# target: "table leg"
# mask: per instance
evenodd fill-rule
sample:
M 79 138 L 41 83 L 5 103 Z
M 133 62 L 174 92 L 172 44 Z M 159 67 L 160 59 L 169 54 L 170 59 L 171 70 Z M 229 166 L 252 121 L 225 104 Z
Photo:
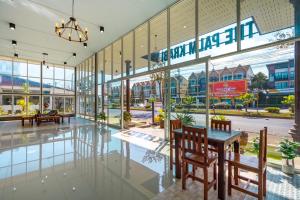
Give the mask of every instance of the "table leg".
M 31 119 L 31 126 L 33 126 L 33 123 L 34 119 Z
M 219 144 L 218 147 L 218 198 L 222 200 L 226 198 L 225 187 L 225 153 L 224 147 L 225 148 L 224 144 Z
M 64 117 L 62 117 L 62 123 L 64 123 Z
M 24 126 L 24 119 L 22 117 L 22 126 Z
M 238 182 L 239 169 L 236 167 L 234 167 L 234 178 L 235 176 L 234 181 L 235 185 L 236 185 L 240 184 Z M 235 141 L 234 144 L 234 153 L 240 153 L 240 146 L 239 141 Z
M 176 135 L 175 133 L 175 174 L 176 178 L 180 179 L 181 177 L 181 165 L 179 155 L 180 140 L 179 139 Z M 171 162 L 170 164 L 172 164 Z
M 68 117 L 68 122 L 70 125 L 70 117 Z

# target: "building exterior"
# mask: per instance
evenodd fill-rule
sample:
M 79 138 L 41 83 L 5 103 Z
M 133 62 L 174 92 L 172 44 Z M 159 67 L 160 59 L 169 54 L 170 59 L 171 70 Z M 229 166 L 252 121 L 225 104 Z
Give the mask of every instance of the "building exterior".
M 269 92 L 268 104 L 277 105 L 281 104 L 281 100 L 282 101 L 284 96 L 286 96 L 294 94 L 294 89 L 295 85 L 294 82 L 295 78 L 295 74 L 294 59 L 291 59 L 285 62 L 284 62 L 268 64 L 267 68 L 269 72 L 269 80 L 268 84 Z
M 186 98 L 188 87 L 188 81 L 184 76 L 180 75 L 176 75 L 173 77 L 171 77 L 171 83 L 170 87 L 171 91 L 171 98 L 175 99 L 177 103 L 181 102 L 181 101 L 185 96 Z
M 226 68 L 218 70 L 213 69 L 213 70 L 209 72 L 209 79 L 210 97 L 214 103 L 221 102 L 226 102 L 231 105 L 235 104 L 236 99 L 241 95 L 247 92 L 248 86 L 251 82 L 251 78 L 254 74 L 250 66 L 244 66 L 240 65 L 232 68 Z M 206 83 L 205 72 L 203 71 L 199 73 L 192 73 L 188 80 L 188 95 L 196 97 L 197 102 L 205 103 L 205 93 Z

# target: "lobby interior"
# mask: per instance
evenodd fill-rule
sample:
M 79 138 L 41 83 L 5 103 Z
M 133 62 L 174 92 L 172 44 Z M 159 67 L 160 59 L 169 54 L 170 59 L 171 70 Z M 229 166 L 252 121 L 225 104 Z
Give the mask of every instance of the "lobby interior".
M 122 199 L 126 200 L 159 199 L 277 199 L 300 199 L 300 78 L 300 0 L 165 0 L 155 1 L 133 0 L 50 0 L 0 0 L 0 200 L 37 199 L 89 199 Z

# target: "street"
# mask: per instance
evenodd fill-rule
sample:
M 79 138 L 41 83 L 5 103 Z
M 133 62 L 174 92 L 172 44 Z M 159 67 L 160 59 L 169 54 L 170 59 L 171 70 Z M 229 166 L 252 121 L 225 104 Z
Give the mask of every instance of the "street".
M 268 133 L 274 135 L 281 136 L 279 137 L 288 136 L 288 132 L 291 127 L 293 126 L 294 122 L 294 120 L 290 119 L 286 119 L 264 118 L 255 118 L 236 116 L 226 116 L 226 118 L 230 119 L 232 122 L 232 128 L 233 130 L 237 129 L 244 130 L 251 132 L 259 132 L 259 130 L 266 126 L 268 127 Z M 131 112 L 133 116 L 133 118 L 140 118 L 147 119 L 151 118 L 151 111 L 145 111 L 131 110 Z M 196 122 L 196 124 L 205 124 L 205 115 L 203 114 L 192 114 Z M 175 113 L 171 113 L 171 116 L 175 117 L 176 115 Z

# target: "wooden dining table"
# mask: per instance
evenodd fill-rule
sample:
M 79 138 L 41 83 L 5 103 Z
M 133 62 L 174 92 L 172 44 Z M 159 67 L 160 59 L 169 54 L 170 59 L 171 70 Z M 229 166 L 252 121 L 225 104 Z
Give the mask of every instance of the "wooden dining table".
M 221 199 L 226 199 L 225 186 L 226 177 L 225 164 L 226 152 L 225 148 L 229 145 L 234 144 L 234 151 L 235 153 L 239 153 L 239 143 L 240 139 L 241 131 L 236 131 L 234 130 L 227 132 L 216 130 L 208 129 L 208 144 L 217 147 L 218 153 L 218 198 Z M 181 178 L 181 160 L 179 154 L 180 156 L 180 146 L 182 135 L 182 129 L 177 129 L 173 130 L 175 138 L 175 174 L 176 178 Z M 203 128 L 203 126 L 194 126 L 192 127 L 199 128 Z

